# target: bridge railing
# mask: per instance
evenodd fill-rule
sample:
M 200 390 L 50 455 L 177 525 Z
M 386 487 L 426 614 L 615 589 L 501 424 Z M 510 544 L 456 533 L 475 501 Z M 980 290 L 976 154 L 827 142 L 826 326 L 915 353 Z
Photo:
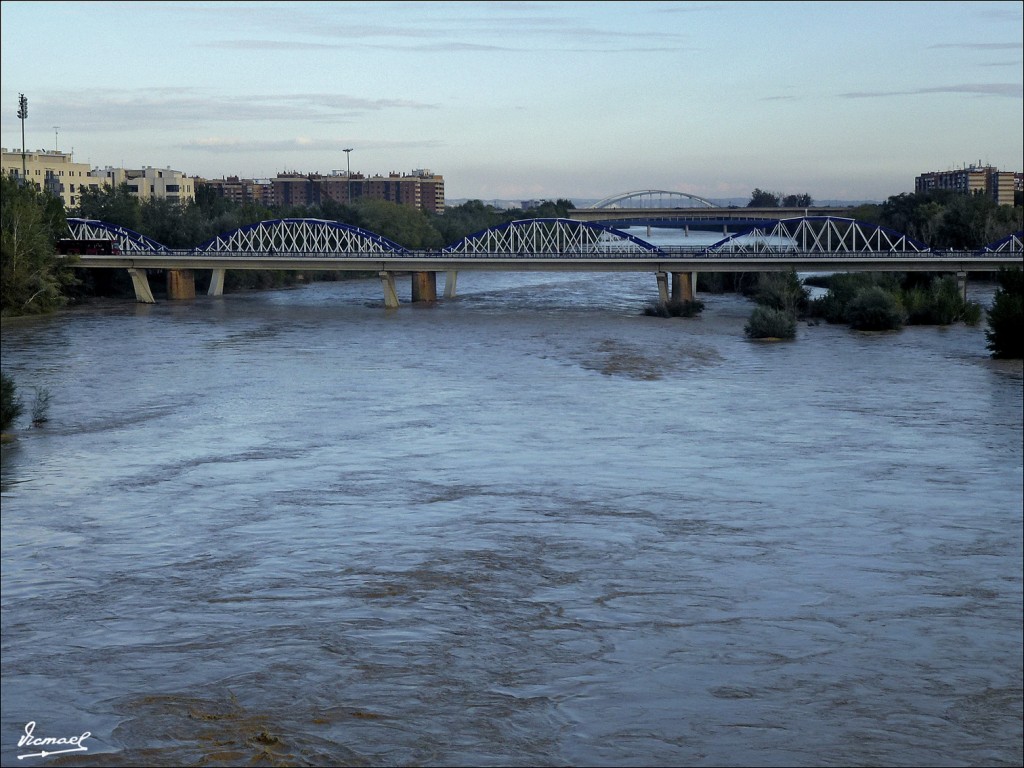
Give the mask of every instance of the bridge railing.
M 808 250 L 782 246 L 754 251 L 747 249 L 712 249 L 705 246 L 666 245 L 651 251 L 635 251 L 612 248 L 597 250 L 590 248 L 569 248 L 558 251 L 548 250 L 539 252 L 493 249 L 458 252 L 439 250 L 411 250 L 399 253 L 374 251 L 326 253 L 278 250 L 256 251 L 200 251 L 193 249 L 166 249 L 147 254 L 139 252 L 122 255 L 133 258 L 149 256 L 163 260 L 178 258 L 184 263 L 212 258 L 309 261 L 314 260 L 332 261 L 413 262 L 449 262 L 499 260 L 506 261 L 581 260 L 645 262 L 674 261 L 689 259 L 712 260 L 762 259 L 797 260 L 804 259 L 921 261 L 939 262 L 948 261 L 952 263 L 990 260 L 995 255 L 1012 256 L 1013 252 L 1004 251 L 998 254 L 989 251 L 951 250 L 937 250 L 906 252 L 891 250 L 852 251 L 844 250 Z

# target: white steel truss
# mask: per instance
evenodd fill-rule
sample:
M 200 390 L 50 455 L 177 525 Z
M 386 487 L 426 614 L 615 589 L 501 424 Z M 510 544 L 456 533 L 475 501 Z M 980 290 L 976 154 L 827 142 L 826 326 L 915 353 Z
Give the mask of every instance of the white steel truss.
M 833 217 L 802 217 L 780 220 L 769 226 L 759 226 L 739 232 L 709 247 L 708 252 L 749 253 L 852 253 L 925 253 L 931 251 L 929 246 L 893 230 L 847 218 Z
M 96 220 L 76 218 L 68 218 L 67 222 L 72 240 L 112 240 L 116 243 L 122 254 L 162 252 L 168 249 L 153 239 L 123 227 Z
M 264 253 L 332 256 L 377 254 L 386 255 L 405 252 L 404 248 L 379 235 L 334 221 L 315 219 L 280 219 L 253 224 L 216 237 L 196 248 L 196 252 L 211 253 Z
M 657 247 L 623 232 L 596 224 L 566 219 L 553 219 L 549 218 L 516 221 L 477 233 L 443 249 L 445 253 L 472 256 L 508 255 L 513 256 L 608 257 L 660 253 Z
M 1018 231 L 996 242 L 984 247 L 981 252 L 986 253 L 1004 253 L 1021 252 L 1024 244 L 1024 231 Z

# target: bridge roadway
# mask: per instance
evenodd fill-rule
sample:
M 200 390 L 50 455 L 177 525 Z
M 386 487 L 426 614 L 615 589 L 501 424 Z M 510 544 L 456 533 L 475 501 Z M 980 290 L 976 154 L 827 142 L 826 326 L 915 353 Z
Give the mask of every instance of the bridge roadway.
M 414 302 L 436 299 L 436 273 L 446 273 L 445 298 L 454 297 L 458 271 L 497 271 L 647 272 L 656 274 L 661 301 L 668 301 L 668 275 L 672 275 L 672 295 L 678 299 L 692 299 L 698 272 L 744 272 L 789 271 L 806 272 L 883 271 L 956 273 L 963 283 L 968 272 L 990 272 L 1021 265 L 1021 252 L 979 253 L 972 251 L 929 251 L 918 253 L 867 252 L 832 252 L 708 253 L 704 247 L 662 246 L 661 253 L 609 253 L 596 255 L 592 252 L 527 254 L 492 253 L 458 255 L 442 251 L 410 251 L 394 255 L 368 252 L 316 256 L 282 253 L 168 251 L 117 255 L 77 255 L 76 266 L 94 268 L 125 268 L 131 273 L 138 302 L 154 303 L 145 270 L 156 269 L 168 270 L 170 294 L 171 273 L 193 280 L 193 270 L 213 270 L 208 295 L 221 295 L 225 270 L 351 271 L 376 273 L 381 279 L 387 307 L 399 306 L 394 281 L 396 274 L 412 274 Z M 171 298 L 189 298 L 187 285 Z

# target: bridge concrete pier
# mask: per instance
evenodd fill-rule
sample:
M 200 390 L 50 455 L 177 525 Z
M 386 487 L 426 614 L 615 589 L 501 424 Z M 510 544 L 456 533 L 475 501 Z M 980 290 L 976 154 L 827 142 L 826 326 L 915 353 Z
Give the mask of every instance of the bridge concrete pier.
M 196 298 L 194 270 L 177 270 L 169 269 L 166 273 L 167 290 L 168 298 L 172 300 L 189 300 Z
M 212 272 L 210 284 L 207 293 L 210 296 L 219 296 L 223 295 L 224 284 L 225 280 L 226 269 L 214 269 Z
M 967 301 L 967 272 L 957 272 L 956 275 L 958 289 L 964 301 Z
M 695 297 L 697 278 L 697 272 L 672 273 L 672 298 L 674 302 L 693 301 Z
M 384 296 L 385 307 L 391 309 L 399 307 L 399 301 L 395 285 L 394 273 L 389 271 L 382 271 L 378 273 L 381 280 Z
M 132 280 L 137 302 L 141 303 L 156 304 L 148 280 L 148 275 L 146 269 L 128 268 L 127 270 Z
M 669 304 L 668 277 L 668 273 L 662 271 L 656 272 L 656 277 L 658 286 L 659 300 L 662 304 Z
M 447 299 L 451 299 L 455 297 L 456 289 L 456 284 L 458 272 L 455 270 L 448 270 L 446 273 L 444 296 Z
M 436 278 L 437 273 L 432 271 L 424 272 L 413 272 L 411 277 L 412 283 L 411 297 L 413 302 L 433 302 L 437 301 Z

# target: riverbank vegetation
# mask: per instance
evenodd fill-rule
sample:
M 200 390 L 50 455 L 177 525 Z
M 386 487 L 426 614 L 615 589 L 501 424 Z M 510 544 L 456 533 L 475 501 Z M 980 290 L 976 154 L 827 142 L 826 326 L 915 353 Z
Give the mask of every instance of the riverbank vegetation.
M 7 176 L 0 176 L 0 311 L 4 315 L 28 315 L 49 313 L 66 304 L 69 291 L 76 281 L 73 271 L 56 258 L 54 245 L 57 239 L 64 236 L 67 226 L 63 205 L 59 199 L 32 186 L 23 187 Z

